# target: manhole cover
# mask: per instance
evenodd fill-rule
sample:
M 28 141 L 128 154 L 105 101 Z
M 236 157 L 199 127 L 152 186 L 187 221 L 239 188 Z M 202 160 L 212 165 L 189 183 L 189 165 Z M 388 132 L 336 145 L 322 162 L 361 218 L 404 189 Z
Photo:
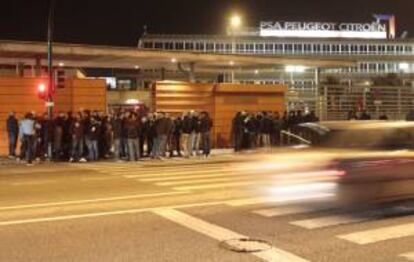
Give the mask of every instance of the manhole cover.
M 264 240 L 247 238 L 241 238 L 239 239 L 232 239 L 221 242 L 222 247 L 235 252 L 245 252 L 250 253 L 264 251 L 269 249 L 273 246 L 270 243 Z

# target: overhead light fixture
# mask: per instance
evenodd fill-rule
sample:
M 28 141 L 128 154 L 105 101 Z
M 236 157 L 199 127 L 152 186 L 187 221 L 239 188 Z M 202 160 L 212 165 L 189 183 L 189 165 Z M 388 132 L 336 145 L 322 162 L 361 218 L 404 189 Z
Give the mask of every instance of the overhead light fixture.
M 400 63 L 399 66 L 399 70 L 406 72 L 409 71 L 410 67 L 411 66 L 407 63 Z
M 235 28 L 239 28 L 241 25 L 242 24 L 242 20 L 240 16 L 238 15 L 233 15 L 230 19 L 230 26 L 235 29 Z
M 60 67 L 64 67 L 65 64 L 63 62 L 59 62 L 58 66 Z
M 306 67 L 302 66 L 292 66 L 290 65 L 285 67 L 285 71 L 289 73 L 302 73 L 306 71 Z
M 256 75 L 259 74 L 259 70 L 256 69 L 254 72 Z
M 141 67 L 137 65 L 134 66 L 135 69 L 139 69 Z
M 230 61 L 229 64 L 230 66 L 234 66 L 235 62 L 234 64 L 234 61 Z
M 172 58 L 171 61 L 172 63 L 176 63 L 177 61 L 177 59 L 176 58 Z

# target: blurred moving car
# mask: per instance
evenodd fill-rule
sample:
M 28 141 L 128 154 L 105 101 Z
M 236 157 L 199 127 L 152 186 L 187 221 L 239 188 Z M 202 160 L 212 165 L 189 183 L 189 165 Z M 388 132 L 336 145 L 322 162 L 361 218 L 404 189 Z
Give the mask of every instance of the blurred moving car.
M 301 124 L 295 131 L 291 138 L 309 146 L 305 151 L 322 154 L 318 162 L 323 162 L 324 170 L 333 170 L 336 177 L 337 191 L 336 195 L 339 201 L 346 204 L 365 204 L 403 200 L 414 198 L 414 122 L 347 121 L 345 122 L 332 122 L 310 123 Z

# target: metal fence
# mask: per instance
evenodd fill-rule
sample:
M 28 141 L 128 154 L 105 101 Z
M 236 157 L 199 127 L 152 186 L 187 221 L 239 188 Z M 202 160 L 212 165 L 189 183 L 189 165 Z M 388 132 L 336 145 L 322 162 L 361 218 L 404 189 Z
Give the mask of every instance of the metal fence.
M 358 111 L 365 110 L 371 115 L 372 119 L 378 119 L 381 114 L 386 114 L 390 119 L 397 120 L 404 119 L 408 112 L 414 108 L 414 87 L 408 86 L 362 86 L 326 85 L 320 87 L 317 93 L 315 94 L 317 98 L 314 102 L 321 119 L 324 120 L 343 120 L 347 119 L 349 111 Z

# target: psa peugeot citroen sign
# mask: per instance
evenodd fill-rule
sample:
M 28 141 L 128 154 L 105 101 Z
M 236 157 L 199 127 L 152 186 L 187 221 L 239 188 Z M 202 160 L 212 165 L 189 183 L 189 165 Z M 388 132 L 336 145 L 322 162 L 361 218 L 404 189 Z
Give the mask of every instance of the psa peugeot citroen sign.
M 266 37 L 266 36 L 281 37 L 314 37 L 337 38 L 355 38 L 378 39 L 387 39 L 387 25 L 378 22 L 366 23 L 352 23 L 308 22 L 261 22 L 260 29 L 260 35 Z

